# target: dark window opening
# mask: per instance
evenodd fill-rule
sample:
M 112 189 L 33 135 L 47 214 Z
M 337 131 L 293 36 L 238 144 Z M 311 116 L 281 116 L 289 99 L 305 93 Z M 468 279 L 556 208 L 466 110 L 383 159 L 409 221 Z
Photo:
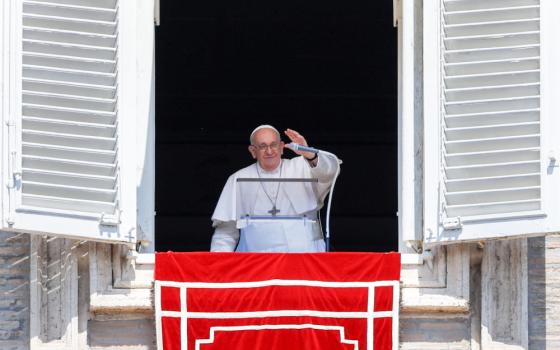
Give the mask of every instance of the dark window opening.
M 210 1 L 170 1 L 161 4 L 161 24 L 156 31 L 156 251 L 208 251 L 212 232 L 210 217 L 228 175 L 253 162 L 247 150 L 249 133 L 259 124 L 272 124 L 280 130 L 290 128 L 300 131 L 311 145 L 337 154 L 344 162 L 335 190 L 331 215 L 332 246 L 334 251 L 386 251 L 398 249 L 397 206 L 397 32 L 392 23 L 392 3 L 388 1 L 253 1 L 214 0 Z

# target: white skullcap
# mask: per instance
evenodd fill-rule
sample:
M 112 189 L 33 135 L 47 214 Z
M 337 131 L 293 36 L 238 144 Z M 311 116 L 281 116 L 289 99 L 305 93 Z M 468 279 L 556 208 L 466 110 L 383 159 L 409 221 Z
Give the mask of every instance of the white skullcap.
M 274 130 L 280 137 L 280 134 L 278 130 L 274 127 L 271 125 L 265 124 L 257 127 L 253 130 L 250 136 L 250 143 L 252 143 L 254 134 L 258 131 L 262 129 L 270 129 Z

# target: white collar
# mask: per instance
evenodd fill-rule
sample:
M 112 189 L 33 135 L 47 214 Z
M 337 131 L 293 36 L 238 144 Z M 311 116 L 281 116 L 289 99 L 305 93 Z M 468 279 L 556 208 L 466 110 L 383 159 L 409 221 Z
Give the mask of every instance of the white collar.
M 285 160 L 281 159 L 281 161 L 277 167 L 274 170 L 268 171 L 261 167 L 261 166 L 257 160 L 256 165 L 258 167 L 258 171 L 262 174 L 269 175 L 274 175 L 279 173 L 283 162 Z

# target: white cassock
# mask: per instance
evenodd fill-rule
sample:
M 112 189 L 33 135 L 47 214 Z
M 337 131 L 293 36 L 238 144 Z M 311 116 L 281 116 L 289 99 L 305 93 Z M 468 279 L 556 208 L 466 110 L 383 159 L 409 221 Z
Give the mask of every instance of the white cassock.
M 211 244 L 211 251 L 216 252 L 246 251 L 257 252 L 321 252 L 326 250 L 319 221 L 317 219 L 317 212 L 321 207 L 339 167 L 339 161 L 331 156 L 319 153 L 316 166 L 312 167 L 304 157 L 300 156 L 290 159 L 283 159 L 277 169 L 267 172 L 255 163 L 236 172 L 228 178 L 212 217 L 214 231 Z M 279 210 L 277 216 L 306 216 L 307 220 L 266 220 L 262 222 L 249 221 L 240 219 L 246 215 L 257 216 L 270 216 L 273 205 Z M 317 178 L 318 182 L 237 182 L 238 178 Z

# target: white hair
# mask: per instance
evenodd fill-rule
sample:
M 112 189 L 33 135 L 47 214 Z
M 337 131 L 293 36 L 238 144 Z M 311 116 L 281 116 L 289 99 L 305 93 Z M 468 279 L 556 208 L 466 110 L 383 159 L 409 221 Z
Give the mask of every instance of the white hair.
M 250 144 L 253 144 L 254 138 L 255 133 L 260 130 L 263 129 L 270 129 L 274 131 L 277 135 L 280 140 L 280 136 L 281 137 L 279 132 L 276 128 L 272 126 L 267 124 L 263 124 L 255 128 L 252 132 L 250 136 Z

